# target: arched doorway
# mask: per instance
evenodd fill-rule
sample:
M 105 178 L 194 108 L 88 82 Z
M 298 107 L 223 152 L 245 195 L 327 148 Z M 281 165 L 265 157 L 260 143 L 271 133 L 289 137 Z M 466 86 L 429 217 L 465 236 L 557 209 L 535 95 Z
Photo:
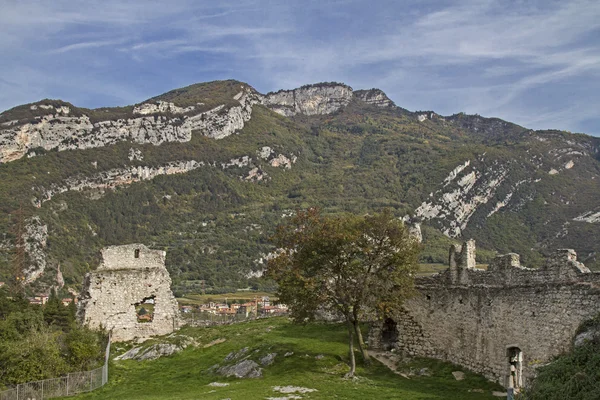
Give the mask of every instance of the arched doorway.
M 395 321 L 390 318 L 386 318 L 382 327 L 381 334 L 381 345 L 383 350 L 389 350 L 393 349 L 397 341 L 398 336 L 397 325 Z
M 523 386 L 522 372 L 523 364 L 523 353 L 519 347 L 514 346 L 507 348 L 508 368 L 508 378 L 507 387 L 517 390 Z

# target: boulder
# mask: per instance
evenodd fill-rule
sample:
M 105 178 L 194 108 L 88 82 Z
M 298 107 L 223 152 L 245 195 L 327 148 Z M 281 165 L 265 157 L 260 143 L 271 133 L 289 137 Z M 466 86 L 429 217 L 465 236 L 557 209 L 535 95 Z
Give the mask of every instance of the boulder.
M 244 360 L 233 365 L 221 367 L 217 371 L 218 374 L 228 377 L 234 376 L 238 378 L 257 378 L 262 376 L 262 370 L 256 362 L 251 360 Z
M 270 353 L 260 359 L 259 361 L 262 366 L 267 366 L 272 364 L 275 360 L 277 353 Z
M 452 374 L 457 381 L 460 381 L 465 379 L 465 373 L 460 371 L 456 371 L 452 372 Z

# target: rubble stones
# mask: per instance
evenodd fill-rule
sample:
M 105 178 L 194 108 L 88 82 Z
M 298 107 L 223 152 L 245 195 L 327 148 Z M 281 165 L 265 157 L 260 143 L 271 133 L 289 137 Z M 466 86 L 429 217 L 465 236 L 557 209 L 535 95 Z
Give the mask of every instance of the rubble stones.
M 457 381 L 460 381 L 465 379 L 465 375 L 464 372 L 460 371 L 455 371 L 451 373 Z
M 227 355 L 224 360 L 226 362 L 241 358 L 243 356 L 247 353 L 249 349 L 248 347 L 245 347 L 240 350 L 236 352 L 232 352 Z
M 131 349 L 122 355 L 115 358 L 115 360 L 126 360 L 131 359 L 140 361 L 149 360 L 154 360 L 164 356 L 169 356 L 178 352 L 184 348 L 175 344 L 167 343 L 159 343 L 151 346 L 143 350 L 141 347 L 135 347 Z
M 272 364 L 275 360 L 277 353 L 270 353 L 260 359 L 259 361 L 262 366 L 268 366 Z

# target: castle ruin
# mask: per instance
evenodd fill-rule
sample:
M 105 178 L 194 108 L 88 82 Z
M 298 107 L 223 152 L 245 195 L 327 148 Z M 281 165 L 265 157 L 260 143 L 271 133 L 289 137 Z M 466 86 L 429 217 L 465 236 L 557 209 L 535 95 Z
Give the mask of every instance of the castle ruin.
M 102 261 L 97 270 L 86 274 L 78 308 L 78 319 L 91 327 L 103 327 L 112 332 L 112 341 L 124 341 L 136 338 L 147 338 L 153 335 L 162 335 L 170 333 L 179 327 L 179 317 L 178 304 L 170 289 L 171 280 L 165 265 L 165 251 L 152 250 L 141 244 L 120 245 L 102 249 Z
M 522 387 L 534 376 L 537 367 L 548 362 L 555 356 L 569 350 L 577 330 L 581 323 L 592 318 L 600 312 L 600 273 L 592 272 L 577 260 L 575 252 L 569 249 L 558 250 L 540 270 L 520 266 L 519 254 L 509 254 L 496 257 L 489 265 L 487 270 L 475 269 L 475 242 L 471 240 L 460 246 L 452 246 L 450 250 L 449 268 L 441 273 L 416 279 L 417 295 L 404 303 L 402 309 L 375 323 L 370 332 L 369 342 L 373 348 L 395 349 L 409 355 L 435 358 L 459 364 L 507 387 Z

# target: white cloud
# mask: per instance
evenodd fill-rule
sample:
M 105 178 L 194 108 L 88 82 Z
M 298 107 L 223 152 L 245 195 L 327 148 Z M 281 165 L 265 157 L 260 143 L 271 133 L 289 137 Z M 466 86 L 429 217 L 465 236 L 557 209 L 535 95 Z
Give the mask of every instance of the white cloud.
M 466 111 L 502 116 L 535 127 L 544 125 L 540 119 L 525 116 L 574 115 L 563 111 L 576 107 L 582 111 L 569 120 L 574 124 L 595 115 L 588 103 L 598 105 L 598 98 L 571 96 L 569 102 L 564 101 L 558 87 L 567 81 L 574 91 L 583 85 L 600 87 L 596 78 L 600 71 L 600 4 L 596 0 L 504 2 L 485 0 L 469 0 L 455 3 L 430 1 L 340 1 L 275 2 L 256 0 L 224 0 L 219 2 L 134 0 L 126 2 L 117 0 L 57 1 L 21 0 L 4 7 L 0 15 L 0 51 L 11 55 L 0 62 L 6 81 L 17 82 L 20 91 L 26 86 L 33 93 L 44 93 L 62 77 L 76 75 L 84 90 L 90 66 L 94 68 L 94 90 L 125 88 L 124 93 L 134 92 L 139 69 L 157 82 L 202 81 L 216 77 L 214 70 L 221 70 L 233 78 L 247 77 L 248 82 L 268 91 L 324 80 L 344 81 L 357 88 L 379 86 L 400 105 L 412 109 L 434 109 L 443 113 Z M 41 66 L 35 69 L 44 76 L 32 80 L 40 86 L 20 82 L 27 77 L 15 72 L 26 63 Z M 557 86 L 552 112 L 546 99 L 536 100 L 529 92 Z M 0 108 L 15 104 L 14 99 L 23 97 L 5 84 L 0 97 Z M 104 63 L 120 70 L 115 75 Z M 155 93 L 159 89 L 143 88 Z

